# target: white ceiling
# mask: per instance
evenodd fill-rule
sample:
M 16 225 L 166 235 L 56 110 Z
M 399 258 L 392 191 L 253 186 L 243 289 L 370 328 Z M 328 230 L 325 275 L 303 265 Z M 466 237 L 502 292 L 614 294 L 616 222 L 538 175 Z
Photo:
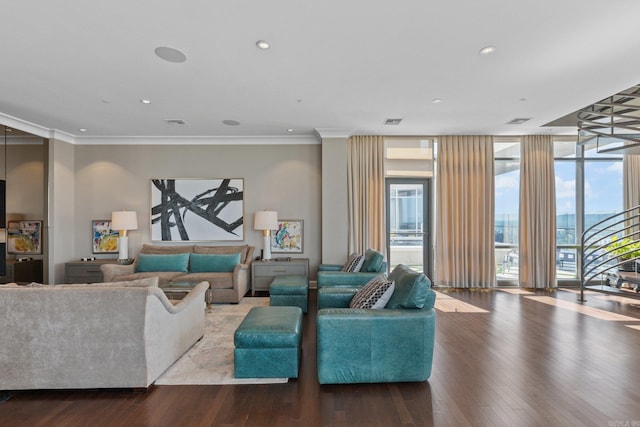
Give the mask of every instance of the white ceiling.
M 640 40 L 637 23 L 640 12 L 640 2 L 627 0 L 519 0 L 380 1 L 376 0 L 280 0 L 264 1 L 230 0 L 150 1 L 23 0 L 1 2 L 0 123 L 20 128 L 33 124 L 43 129 L 64 133 L 80 142 L 101 137 L 254 137 L 315 136 L 315 130 L 369 134 L 399 135 L 575 133 L 575 127 L 542 127 L 547 123 L 640 82 Z M 179 49 L 188 56 L 185 63 L 168 63 L 153 54 L 159 45 Z M 164 119 L 185 119 L 191 126 L 169 126 Z M 271 50 L 259 50 L 255 44 L 260 38 L 271 42 Z M 494 54 L 483 56 L 478 51 L 489 44 L 497 48 Z M 399 126 L 383 126 L 386 118 L 403 118 Z M 507 125 L 511 119 L 532 118 L 524 125 Z M 240 126 L 225 126 L 222 120 L 237 120 Z M 149 106 L 139 102 L 142 98 L 153 101 Z

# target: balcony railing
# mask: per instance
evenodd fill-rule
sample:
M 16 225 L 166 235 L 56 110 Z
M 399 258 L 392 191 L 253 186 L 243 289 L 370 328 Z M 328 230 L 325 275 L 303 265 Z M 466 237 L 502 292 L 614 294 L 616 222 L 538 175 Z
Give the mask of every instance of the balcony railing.
M 636 262 L 640 257 L 640 250 L 637 249 L 640 244 L 640 206 L 636 206 L 606 218 L 590 227 L 582 233 L 581 246 L 581 262 L 580 275 L 581 283 L 580 300 L 584 301 L 584 289 L 602 291 L 604 288 L 589 286 L 599 281 L 607 286 L 610 282 L 610 276 L 615 275 L 624 264 L 631 263 L 635 267 Z M 624 236 L 624 240 L 620 240 L 617 245 L 612 245 L 618 236 Z

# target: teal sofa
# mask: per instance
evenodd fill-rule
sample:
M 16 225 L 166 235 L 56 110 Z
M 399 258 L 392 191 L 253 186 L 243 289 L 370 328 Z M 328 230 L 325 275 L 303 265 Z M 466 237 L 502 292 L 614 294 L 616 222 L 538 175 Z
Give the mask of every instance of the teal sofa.
M 335 299 L 336 307 L 327 307 L 319 309 L 317 316 L 317 361 L 318 379 L 321 384 L 396 382 L 408 382 L 425 381 L 430 377 L 432 366 L 435 333 L 436 315 L 434 308 L 435 294 L 430 287 L 431 283 L 424 274 L 415 272 L 404 265 L 398 265 L 388 277 L 395 283 L 394 292 L 385 309 L 348 309 L 347 295 L 356 293 L 358 289 L 343 288 L 343 299 Z

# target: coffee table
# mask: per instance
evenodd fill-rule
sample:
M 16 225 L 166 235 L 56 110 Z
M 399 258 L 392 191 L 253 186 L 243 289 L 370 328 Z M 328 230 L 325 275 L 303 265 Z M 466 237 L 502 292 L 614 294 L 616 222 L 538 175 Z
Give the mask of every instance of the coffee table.
M 163 291 L 168 298 L 175 297 L 179 296 L 181 297 L 176 299 L 182 299 L 190 292 L 197 283 L 193 282 L 169 282 L 171 283 L 160 284 L 159 286 Z M 205 294 L 205 302 L 208 308 L 211 304 L 211 289 L 209 288 Z

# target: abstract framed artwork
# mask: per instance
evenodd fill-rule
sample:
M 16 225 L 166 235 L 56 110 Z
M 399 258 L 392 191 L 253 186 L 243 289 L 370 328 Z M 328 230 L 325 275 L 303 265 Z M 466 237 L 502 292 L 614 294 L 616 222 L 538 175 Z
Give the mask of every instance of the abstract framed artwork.
M 42 221 L 34 220 L 22 220 L 20 221 L 8 221 L 7 231 L 8 253 L 21 255 L 38 254 L 42 254 Z
M 225 178 L 221 179 L 151 179 L 151 240 L 156 241 L 242 241 L 244 237 L 244 180 L 240 178 Z
M 118 230 L 112 230 L 111 224 L 111 220 L 92 220 L 92 251 L 94 254 L 117 253 L 119 252 L 118 242 L 119 234 Z
M 271 233 L 271 253 L 303 253 L 303 220 L 278 219 L 278 227 L 276 231 Z

